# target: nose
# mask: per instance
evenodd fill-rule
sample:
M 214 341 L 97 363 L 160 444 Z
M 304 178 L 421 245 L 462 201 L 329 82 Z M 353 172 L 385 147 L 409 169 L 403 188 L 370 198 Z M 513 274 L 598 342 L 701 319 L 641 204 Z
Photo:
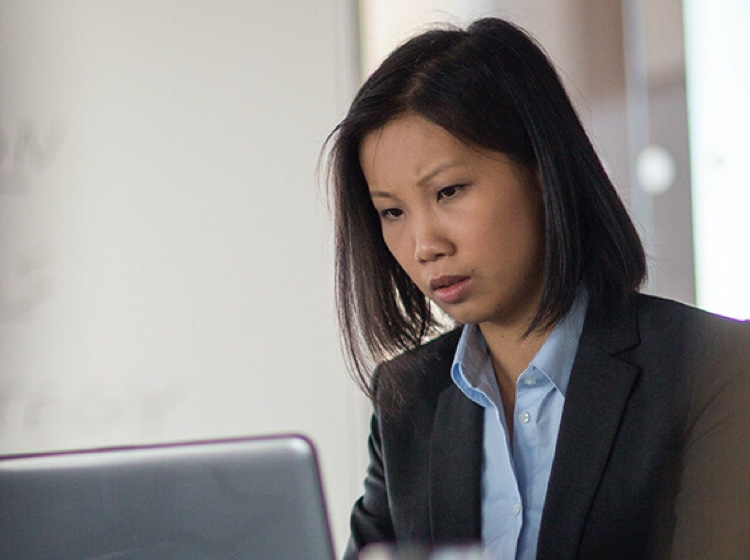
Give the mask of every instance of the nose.
M 435 221 L 425 218 L 415 221 L 413 233 L 414 237 L 414 257 L 416 261 L 422 264 L 435 261 L 452 253 L 454 249 L 453 244 L 442 227 Z

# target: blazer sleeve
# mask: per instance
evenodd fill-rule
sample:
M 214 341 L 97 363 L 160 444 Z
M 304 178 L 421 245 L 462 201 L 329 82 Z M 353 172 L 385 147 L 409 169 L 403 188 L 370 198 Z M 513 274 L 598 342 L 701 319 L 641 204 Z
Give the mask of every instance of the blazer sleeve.
M 672 548 L 672 558 L 742 560 L 750 559 L 750 323 L 743 323 L 738 336 L 725 332 L 704 332 L 701 354 L 696 363 L 691 411 L 683 456 L 682 471 L 674 509 L 676 522 Z M 707 347 L 711 349 L 709 353 L 703 353 Z
M 431 445 L 438 405 L 444 390 L 452 386 L 450 367 L 461 330 L 455 329 L 423 345 L 413 352 L 407 352 L 376 367 L 372 381 L 377 397 L 368 441 L 369 461 L 365 479 L 363 496 L 354 504 L 350 520 L 350 539 L 344 556 L 346 560 L 354 559 L 359 551 L 370 543 L 392 543 L 396 542 L 434 546 L 430 507 L 430 473 L 434 465 L 431 461 Z M 480 457 L 481 447 L 477 447 L 476 454 Z M 452 423 L 460 420 L 452 416 Z
M 356 560 L 358 552 L 368 544 L 376 542 L 391 542 L 395 540 L 395 536 L 389 508 L 388 494 L 385 479 L 383 449 L 378 414 L 373 414 L 371 422 L 371 431 L 368 441 L 369 464 L 364 484 L 365 488 L 363 496 L 356 501 L 351 514 L 350 523 L 351 534 L 343 560 Z

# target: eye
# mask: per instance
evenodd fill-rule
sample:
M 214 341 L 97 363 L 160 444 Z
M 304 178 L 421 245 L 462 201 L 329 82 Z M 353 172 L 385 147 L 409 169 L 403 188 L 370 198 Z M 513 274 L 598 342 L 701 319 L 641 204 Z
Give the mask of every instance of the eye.
M 438 200 L 454 198 L 464 187 L 464 185 L 450 185 L 452 186 L 445 187 L 440 189 L 437 194 L 437 198 Z
M 398 218 L 403 215 L 403 211 L 398 208 L 387 208 L 379 211 L 380 218 L 386 220 L 393 220 Z

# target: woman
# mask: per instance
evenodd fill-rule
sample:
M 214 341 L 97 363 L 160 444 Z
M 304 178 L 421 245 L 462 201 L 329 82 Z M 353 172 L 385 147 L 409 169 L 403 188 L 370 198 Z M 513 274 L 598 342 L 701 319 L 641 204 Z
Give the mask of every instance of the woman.
M 591 145 L 554 70 L 540 48 L 523 31 L 499 19 L 483 19 L 466 29 L 432 29 L 397 48 L 365 82 L 332 137 L 330 168 L 336 215 L 337 293 L 345 345 L 361 386 L 375 402 L 365 492 L 353 509 L 347 559 L 372 542 L 415 542 L 433 546 L 481 541 L 489 558 L 577 558 L 748 557 L 750 517 L 750 391 L 748 327 L 674 302 L 638 294 L 646 273 L 644 252 L 637 233 Z M 434 305 L 461 326 L 434 339 L 440 327 Z M 369 361 L 382 362 L 370 379 Z

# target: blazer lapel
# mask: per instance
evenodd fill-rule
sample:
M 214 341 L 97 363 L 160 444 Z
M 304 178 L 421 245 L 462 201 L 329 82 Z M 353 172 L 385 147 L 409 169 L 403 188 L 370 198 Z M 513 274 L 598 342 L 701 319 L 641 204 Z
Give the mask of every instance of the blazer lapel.
M 588 316 L 570 379 L 541 524 L 537 558 L 561 560 L 576 558 L 586 519 L 607 463 L 627 401 L 640 369 L 618 358 L 614 355 L 639 343 L 636 311 L 634 309 L 607 322 L 597 322 L 595 317 Z
M 430 455 L 430 523 L 433 542 L 444 543 L 477 542 L 481 540 L 481 473 L 483 430 L 483 408 L 471 401 L 454 386 L 449 386 L 439 396 L 432 433 Z

